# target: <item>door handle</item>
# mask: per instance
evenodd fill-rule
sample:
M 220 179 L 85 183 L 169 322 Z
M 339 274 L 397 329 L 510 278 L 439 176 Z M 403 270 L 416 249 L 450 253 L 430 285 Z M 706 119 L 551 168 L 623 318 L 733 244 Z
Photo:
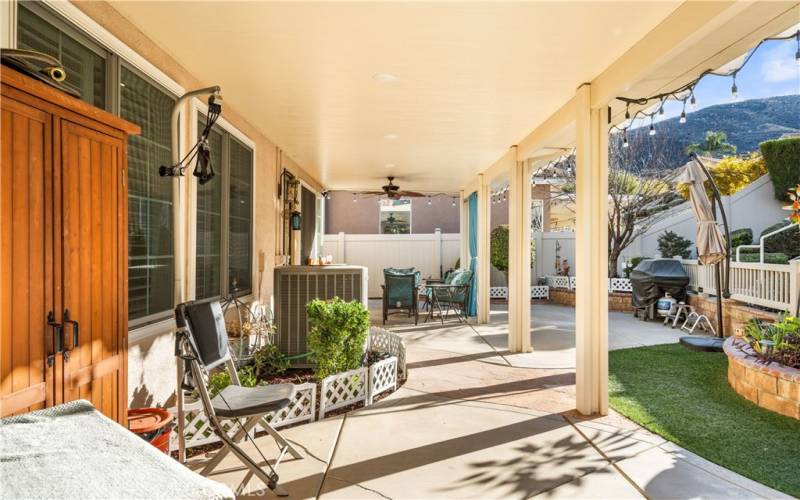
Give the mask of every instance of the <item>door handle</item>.
M 51 352 L 48 353 L 47 358 L 47 366 L 52 367 L 55 361 L 55 354 L 63 351 L 63 324 L 56 322 L 53 311 L 49 311 L 47 317 L 47 325 L 53 328 L 53 333 L 51 346 L 52 346 Z
M 63 354 L 65 361 L 69 361 L 70 352 L 74 349 L 79 346 L 79 325 L 78 321 L 72 320 L 68 309 L 65 309 L 63 315 L 63 321 L 62 319 L 64 325 L 68 324 L 72 324 L 72 341 L 70 347 L 64 350 Z

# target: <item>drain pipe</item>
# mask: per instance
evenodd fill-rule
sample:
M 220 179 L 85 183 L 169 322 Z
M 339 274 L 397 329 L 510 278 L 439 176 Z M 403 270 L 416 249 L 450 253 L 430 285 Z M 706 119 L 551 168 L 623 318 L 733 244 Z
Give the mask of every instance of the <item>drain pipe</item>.
M 173 181 L 173 200 L 177 209 L 173 209 L 173 248 L 175 265 L 174 270 L 174 297 L 176 304 L 185 302 L 184 283 L 185 252 L 184 245 L 184 238 L 179 230 L 181 219 L 181 212 L 183 208 L 181 204 L 181 195 L 183 187 L 183 175 L 175 175 Z M 179 122 L 180 113 L 186 101 L 193 97 L 211 94 L 219 94 L 221 89 L 218 85 L 187 92 L 176 101 L 172 109 L 171 118 L 171 157 L 172 165 L 178 165 L 181 161 L 180 151 Z

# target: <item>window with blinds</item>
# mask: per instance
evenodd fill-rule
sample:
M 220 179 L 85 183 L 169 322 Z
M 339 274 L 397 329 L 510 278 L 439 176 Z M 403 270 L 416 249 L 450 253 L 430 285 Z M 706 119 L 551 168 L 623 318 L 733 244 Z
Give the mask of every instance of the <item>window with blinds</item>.
M 106 53 L 84 40 L 78 41 L 76 36 L 71 36 L 27 7 L 25 3 L 18 4 L 17 43 L 18 48 L 39 51 L 59 59 L 66 71 L 67 76 L 64 84 L 78 92 L 83 100 L 101 108 L 106 108 Z
M 209 137 L 212 164 L 217 175 L 211 182 L 197 187 L 197 223 L 195 295 L 197 300 L 207 300 L 226 296 L 230 294 L 245 295 L 252 291 L 252 195 L 253 151 L 219 127 L 214 127 Z M 198 123 L 199 134 L 205 125 L 205 118 L 201 117 Z
M 142 135 L 129 137 L 128 160 L 128 186 L 129 270 L 129 320 L 139 320 L 172 311 L 173 306 L 173 283 L 174 265 L 172 212 L 173 208 L 172 182 L 158 176 L 158 166 L 171 163 L 171 133 L 170 122 L 171 112 L 175 99 L 123 65 L 120 74 L 120 116 L 142 127 Z

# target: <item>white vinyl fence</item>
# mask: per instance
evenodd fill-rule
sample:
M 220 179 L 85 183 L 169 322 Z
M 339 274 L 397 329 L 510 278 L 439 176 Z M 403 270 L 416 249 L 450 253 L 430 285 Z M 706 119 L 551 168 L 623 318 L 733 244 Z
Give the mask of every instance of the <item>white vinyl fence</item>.
M 322 254 L 333 256 L 333 263 L 343 263 L 368 267 L 369 280 L 368 291 L 369 297 L 380 297 L 383 280 L 383 269 L 390 267 L 406 268 L 413 267 L 420 271 L 422 278 L 432 277 L 441 278 L 440 272 L 455 267 L 460 254 L 460 234 L 436 232 L 431 234 L 388 235 L 370 234 L 365 235 L 340 233 L 324 237 Z
M 735 262 L 731 262 L 730 275 L 730 285 L 731 298 L 750 304 L 779 310 L 796 311 L 798 298 L 800 291 L 800 261 L 792 261 L 787 265 Z M 702 266 L 695 260 L 682 260 L 683 267 L 690 276 L 690 288 L 696 291 L 702 291 L 716 295 L 715 266 Z

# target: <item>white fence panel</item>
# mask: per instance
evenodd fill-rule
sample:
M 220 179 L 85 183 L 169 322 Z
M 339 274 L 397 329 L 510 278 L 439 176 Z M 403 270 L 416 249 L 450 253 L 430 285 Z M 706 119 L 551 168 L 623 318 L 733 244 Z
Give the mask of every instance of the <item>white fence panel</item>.
M 797 307 L 798 295 L 800 291 L 800 261 L 794 261 L 787 265 L 731 262 L 729 286 L 732 298 L 750 304 L 780 310 L 787 310 L 794 313 Z M 715 279 L 715 266 L 700 266 L 696 260 L 682 260 L 683 266 L 691 278 L 689 286 L 692 290 L 716 294 Z
M 369 389 L 366 404 L 371 405 L 376 395 L 390 389 L 393 391 L 397 389 L 398 375 L 398 357 L 392 356 L 388 358 L 377 362 L 369 366 Z
M 321 384 L 319 418 L 323 419 L 326 412 L 362 401 L 366 401 L 368 393 L 368 370 L 365 366 L 351 370 L 331 375 L 322 380 Z

